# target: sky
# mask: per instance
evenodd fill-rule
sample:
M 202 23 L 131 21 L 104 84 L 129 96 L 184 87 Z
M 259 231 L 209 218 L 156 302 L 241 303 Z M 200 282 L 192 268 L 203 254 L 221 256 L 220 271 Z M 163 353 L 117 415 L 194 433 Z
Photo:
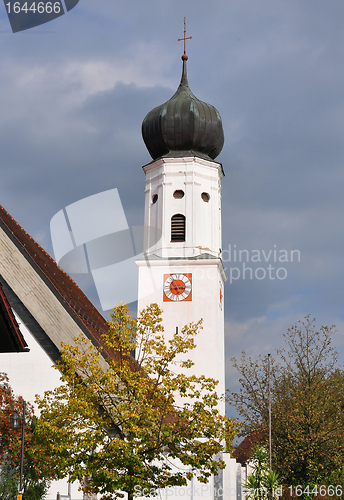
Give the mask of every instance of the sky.
M 344 321 L 343 310 L 344 286 L 343 236 L 344 214 L 344 30 L 344 2 L 339 0 L 137 0 L 81 0 L 68 13 L 48 23 L 22 32 L 12 33 L 5 7 L 0 7 L 1 64 L 0 69 L 0 204 L 53 256 L 49 222 L 55 214 L 71 203 L 112 188 L 118 188 L 129 226 L 143 225 L 144 175 L 141 167 L 151 160 L 141 137 L 141 123 L 147 112 L 171 97 L 180 82 L 183 27 L 183 17 L 187 19 L 187 36 L 193 36 L 187 45 L 189 86 L 198 98 L 215 106 L 221 114 L 225 136 L 225 145 L 218 159 L 226 172 L 222 182 L 223 258 L 228 278 L 225 288 L 225 321 L 227 388 L 236 389 L 238 378 L 230 360 L 244 350 L 254 357 L 271 353 L 283 344 L 283 333 L 299 319 L 308 314 L 316 318 L 318 325 L 337 325 L 335 344 L 344 360 Z M 99 308 L 95 290 L 87 276 L 72 276 Z M 239 249 L 246 266 L 252 268 L 243 276 L 243 262 L 239 262 Z

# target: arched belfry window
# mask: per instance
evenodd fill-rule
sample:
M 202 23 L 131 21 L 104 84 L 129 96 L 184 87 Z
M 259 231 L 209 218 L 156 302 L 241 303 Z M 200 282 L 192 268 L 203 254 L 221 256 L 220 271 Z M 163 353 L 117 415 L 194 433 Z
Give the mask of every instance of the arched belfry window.
M 185 236 L 186 218 L 184 215 L 180 214 L 176 214 L 172 216 L 171 221 L 171 241 L 178 242 L 185 241 Z

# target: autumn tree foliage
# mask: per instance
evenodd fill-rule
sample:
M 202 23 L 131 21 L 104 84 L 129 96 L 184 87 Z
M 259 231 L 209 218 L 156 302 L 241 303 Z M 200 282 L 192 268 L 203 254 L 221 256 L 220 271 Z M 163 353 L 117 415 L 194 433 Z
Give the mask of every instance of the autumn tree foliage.
M 267 437 L 268 417 L 268 404 L 269 400 L 268 387 L 268 356 L 260 356 L 255 360 L 242 351 L 241 359 L 232 358 L 233 366 L 238 370 L 240 387 L 238 392 L 227 391 L 227 400 L 229 404 L 235 407 L 242 421 L 243 426 L 240 431 L 240 436 L 246 436 L 252 433 L 255 435 L 255 445 L 265 441 Z M 271 358 L 271 374 L 272 380 L 275 380 L 278 369 L 275 359 Z M 258 435 L 260 439 L 256 439 Z
M 22 397 L 16 397 L 9 383 L 9 379 L 5 373 L 0 373 L 0 434 L 1 438 L 0 445 L 0 498 L 3 500 L 12 500 L 18 492 L 21 449 L 21 429 L 12 429 L 10 425 L 10 417 L 15 411 L 21 416 L 23 408 L 23 401 Z M 48 489 L 50 472 L 49 471 L 49 461 L 46 456 L 42 456 L 38 450 L 35 433 L 36 419 L 32 405 L 26 403 L 26 410 L 23 483 L 25 500 L 40 500 L 44 496 Z
M 103 499 L 112 499 L 120 496 L 120 492 L 127 492 L 129 499 L 143 491 L 155 491 L 160 488 L 183 485 L 195 475 L 203 482 L 225 465 L 218 455 L 222 450 L 225 439 L 234 438 L 234 423 L 218 413 L 219 396 L 216 391 L 217 382 L 210 378 L 187 375 L 187 371 L 193 364 L 186 356 L 189 350 L 195 348 L 195 337 L 202 323 L 187 325 L 169 341 L 165 340 L 160 308 L 154 304 L 142 311 L 137 320 L 131 318 L 125 305 L 116 308 L 109 323 L 109 331 L 103 335 L 103 341 L 108 349 L 112 349 L 114 355 L 107 359 L 107 370 L 102 370 L 100 362 L 101 351 L 82 337 L 75 338 L 75 346 L 63 345 L 62 360 L 56 367 L 63 371 L 62 384 L 58 389 L 46 393 L 39 403 L 41 414 L 38 430 L 40 435 L 42 453 L 49 452 L 52 462 L 52 471 L 57 479 L 68 475 L 72 481 L 77 480 L 82 481 L 84 490 L 91 493 L 100 493 Z M 129 354 L 135 350 L 136 356 L 135 363 Z M 178 460 L 178 468 L 172 465 Z
M 284 336 L 285 347 L 277 351 L 280 363 L 273 362 L 271 379 L 272 387 L 272 468 L 279 473 L 285 485 L 300 485 L 309 486 L 333 484 L 334 479 L 342 482 L 344 463 L 344 373 L 337 363 L 339 355 L 332 346 L 333 326 L 316 329 L 314 321 L 308 316 L 289 329 Z M 263 433 L 262 442 L 267 441 L 268 431 L 268 392 L 267 357 L 262 357 L 255 361 L 244 354 L 241 361 L 234 360 L 235 365 L 239 371 L 241 387 L 239 392 L 230 394 L 229 399 L 236 407 L 245 422 L 245 432 L 259 431 Z

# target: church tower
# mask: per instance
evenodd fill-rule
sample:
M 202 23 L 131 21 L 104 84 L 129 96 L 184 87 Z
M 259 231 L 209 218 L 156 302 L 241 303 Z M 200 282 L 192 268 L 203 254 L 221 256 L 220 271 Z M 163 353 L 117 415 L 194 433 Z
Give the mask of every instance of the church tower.
M 214 378 L 219 381 L 218 393 L 225 394 L 224 312 L 223 308 L 225 274 L 221 258 L 221 180 L 224 175 L 222 165 L 214 160 L 222 150 L 224 139 L 221 118 L 216 108 L 196 98 L 190 89 L 187 77 L 187 56 L 185 52 L 185 35 L 184 31 L 184 53 L 182 57 L 182 75 L 180 85 L 171 99 L 149 112 L 143 121 L 142 132 L 144 141 L 153 161 L 143 167 L 145 174 L 145 244 L 144 259 L 137 261 L 139 276 L 138 311 L 152 303 L 157 303 L 162 310 L 166 338 L 170 337 L 186 324 L 203 319 L 203 328 L 195 340 L 197 347 L 188 355 L 195 363 L 192 373 Z M 224 415 L 224 402 L 221 411 Z

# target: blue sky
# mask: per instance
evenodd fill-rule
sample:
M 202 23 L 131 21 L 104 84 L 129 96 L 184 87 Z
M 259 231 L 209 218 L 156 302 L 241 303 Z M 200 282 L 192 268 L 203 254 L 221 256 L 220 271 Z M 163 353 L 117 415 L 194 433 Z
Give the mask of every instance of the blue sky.
M 2 51 L 0 74 L 0 202 L 46 250 L 52 254 L 49 225 L 51 218 L 64 207 L 87 196 L 118 187 L 129 225 L 141 225 L 143 221 L 144 176 L 141 166 L 151 160 L 141 137 L 141 121 L 149 110 L 170 98 L 179 84 L 181 68 L 183 17 L 187 18 L 188 35 L 193 36 L 187 45 L 189 85 L 197 97 L 216 106 L 222 116 L 226 144 L 219 158 L 226 175 L 223 181 L 223 248 L 253 251 L 300 250 L 300 262 L 252 263 L 253 275 L 257 267 L 283 267 L 287 272 L 285 279 L 239 279 L 225 285 L 225 305 L 228 387 L 235 387 L 236 374 L 231 367 L 230 358 L 244 349 L 251 355 L 272 353 L 280 346 L 285 329 L 308 313 L 317 318 L 319 324 L 336 324 L 338 332 L 333 342 L 344 356 L 344 264 L 343 260 L 344 188 L 344 84 L 343 43 L 344 2 L 337 0 L 149 0 L 145 1 L 82 0 L 67 15 L 28 31 L 12 34 L 4 6 L 0 12 L 0 40 Z M 95 293 L 90 282 L 84 279 L 78 282 L 96 303 Z M 242 263 L 226 262 L 227 274 L 235 266 L 242 272 Z

